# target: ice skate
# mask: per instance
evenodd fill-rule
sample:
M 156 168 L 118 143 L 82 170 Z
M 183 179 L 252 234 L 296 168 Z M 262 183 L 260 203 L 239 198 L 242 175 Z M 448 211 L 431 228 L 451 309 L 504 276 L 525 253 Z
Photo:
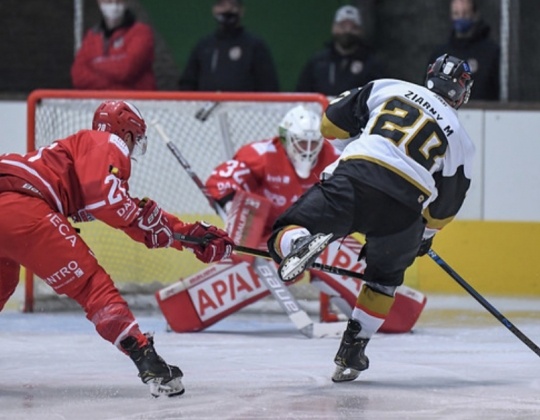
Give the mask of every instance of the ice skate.
M 142 382 L 149 385 L 151 395 L 157 398 L 163 394 L 170 397 L 182 395 L 185 390 L 181 381 L 183 373 L 177 366 L 169 365 L 157 354 L 154 348 L 152 335 L 146 334 L 149 343 L 146 346 L 139 348 L 135 337 L 128 337 L 121 342 L 122 348 L 126 350 L 138 369 Z
M 281 279 L 285 282 L 291 281 L 301 274 L 314 263 L 317 258 L 324 250 L 328 245 L 333 235 L 334 234 L 325 234 L 319 233 L 319 234 L 300 237 L 293 242 L 291 252 L 282 261 L 279 267 L 278 272 Z
M 337 366 L 332 377 L 332 382 L 338 382 L 351 381 L 357 378 L 361 371 L 368 369 L 369 365 L 369 359 L 365 356 L 364 351 L 369 339 L 367 338 L 355 338 L 361 329 L 360 324 L 351 318 L 348 322 L 346 330 L 343 335 L 338 351 L 335 357 L 334 361 Z

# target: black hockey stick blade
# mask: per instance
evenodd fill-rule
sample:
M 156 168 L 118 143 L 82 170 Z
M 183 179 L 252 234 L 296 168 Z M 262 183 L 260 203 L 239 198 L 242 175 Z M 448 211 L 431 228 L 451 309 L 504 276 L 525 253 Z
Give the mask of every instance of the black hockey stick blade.
M 540 356 L 540 348 L 521 331 L 511 322 L 505 317 L 482 296 L 456 272 L 434 251 L 430 249 L 427 254 L 448 274 L 490 313 L 537 355 Z
M 333 274 L 350 277 L 352 278 L 363 279 L 363 274 L 358 272 L 349 270 L 334 266 L 315 262 L 310 268 L 312 268 Z M 238 252 L 268 259 L 272 259 L 268 251 L 261 250 L 254 248 L 246 247 L 239 245 L 235 245 L 234 250 Z M 203 238 L 188 236 L 176 232 L 173 233 L 174 239 L 182 242 L 198 244 L 204 244 L 205 240 Z

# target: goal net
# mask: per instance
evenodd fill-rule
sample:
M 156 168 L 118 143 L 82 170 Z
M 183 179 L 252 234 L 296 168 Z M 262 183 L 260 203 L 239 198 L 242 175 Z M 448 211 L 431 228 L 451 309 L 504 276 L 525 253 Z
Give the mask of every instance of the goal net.
M 222 227 L 224 222 L 216 216 L 205 197 L 168 149 L 155 128 L 158 124 L 181 151 L 203 183 L 218 164 L 230 158 L 239 147 L 250 142 L 276 136 L 278 124 L 288 110 L 300 103 L 321 114 L 327 103 L 326 97 L 316 94 L 284 94 L 165 92 L 94 92 L 41 90 L 33 92 L 28 99 L 28 149 L 33 150 L 70 135 L 81 129 L 90 129 L 95 108 L 105 99 L 125 99 L 135 104 L 141 111 L 147 123 L 148 149 L 146 154 L 132 166 L 132 175 L 129 182 L 131 195 L 140 198 L 147 196 L 158 202 L 162 208 L 189 222 L 204 220 Z M 155 304 L 153 293 L 158 289 L 195 273 L 205 267 L 191 253 L 165 249 L 148 250 L 143 244 L 135 243 L 121 231 L 113 229 L 98 221 L 76 225 L 81 229 L 81 235 L 96 255 L 99 262 L 111 276 L 122 294 L 139 296 L 143 305 Z M 72 304 L 66 299 L 59 299 L 46 284 L 27 271 L 25 289 L 25 311 L 60 308 Z

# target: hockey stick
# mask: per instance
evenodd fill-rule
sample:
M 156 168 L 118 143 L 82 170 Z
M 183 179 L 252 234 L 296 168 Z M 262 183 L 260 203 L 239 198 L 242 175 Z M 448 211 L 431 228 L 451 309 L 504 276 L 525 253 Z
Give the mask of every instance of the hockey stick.
M 315 262 L 309 267 L 315 269 L 333 274 L 350 277 L 352 278 L 363 279 L 363 274 L 358 272 L 349 270 L 334 266 Z M 272 259 L 269 252 L 239 245 L 235 245 L 234 250 L 241 253 L 261 257 L 267 259 Z M 174 233 L 175 239 L 184 242 L 198 244 L 203 244 L 204 240 L 197 237 L 188 236 L 177 233 Z
M 226 217 L 226 213 L 222 209 L 208 192 L 203 182 L 192 169 L 189 163 L 182 154 L 178 148 L 167 135 L 161 125 L 157 121 L 153 121 L 152 124 L 167 147 L 188 174 L 192 180 L 204 195 L 212 208 L 224 221 Z
M 427 254 L 447 273 L 490 313 L 515 335 L 520 340 L 535 353 L 540 357 L 540 348 L 522 332 L 511 322 L 505 317 L 483 297 L 454 270 L 434 251 L 430 249 Z
M 309 338 L 320 338 L 330 336 L 339 337 L 345 328 L 345 323 L 338 323 L 328 324 L 314 323 L 306 312 L 301 308 L 296 299 L 288 289 L 281 281 L 274 266 L 270 263 L 256 258 L 253 267 L 258 276 L 263 282 L 274 298 L 300 332 Z M 156 129 L 160 137 L 164 141 L 168 148 L 204 195 L 211 206 L 222 219 L 226 221 L 226 215 L 224 211 L 207 191 L 205 186 L 186 160 L 177 147 L 167 135 L 161 125 L 156 121 L 151 123 Z M 186 241 L 193 238 L 188 238 L 183 235 L 175 234 L 175 239 Z M 199 238 L 195 238 L 197 242 L 201 243 Z

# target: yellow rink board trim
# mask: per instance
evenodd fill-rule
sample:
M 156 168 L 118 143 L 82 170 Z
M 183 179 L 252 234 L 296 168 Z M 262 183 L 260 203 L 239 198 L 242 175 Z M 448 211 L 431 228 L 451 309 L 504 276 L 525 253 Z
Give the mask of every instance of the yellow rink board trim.
M 464 221 L 455 220 L 439 233 L 434 239 L 433 248 L 448 264 L 481 294 L 516 296 L 540 296 L 540 223 Z M 137 243 L 122 232 L 111 228 L 100 222 L 94 222 L 77 224 L 84 239 L 98 258 L 99 263 L 107 270 L 116 283 L 151 283 L 155 281 L 166 284 L 171 283 L 195 273 L 205 267 L 190 251 L 179 252 L 173 249 L 147 249 L 143 244 Z M 406 271 L 405 284 L 426 293 L 455 293 L 464 292 L 462 288 L 427 255 L 416 259 L 415 263 Z M 201 220 L 223 227 L 223 221 L 213 214 L 190 215 L 179 216 L 183 221 L 190 222 Z
M 81 236 L 96 256 L 99 263 L 111 276 L 116 283 L 151 283 L 155 281 L 162 283 L 173 283 L 180 278 L 184 278 L 204 268 L 205 264 L 196 259 L 195 255 L 189 250 L 179 251 L 175 249 L 149 249 L 143 244 L 134 241 L 120 230 L 114 229 L 98 221 L 75 224 L 81 231 Z M 207 214 L 199 215 L 190 214 L 189 216 L 179 216 L 181 220 L 191 223 L 200 220 L 222 227 L 223 223 L 219 217 Z
M 434 238 L 433 248 L 442 259 L 481 294 L 513 296 L 540 296 L 540 223 L 512 222 L 455 221 L 448 225 Z M 407 272 L 406 283 L 424 292 L 449 293 L 456 293 L 464 290 L 427 255 L 417 259 L 415 264 Z

